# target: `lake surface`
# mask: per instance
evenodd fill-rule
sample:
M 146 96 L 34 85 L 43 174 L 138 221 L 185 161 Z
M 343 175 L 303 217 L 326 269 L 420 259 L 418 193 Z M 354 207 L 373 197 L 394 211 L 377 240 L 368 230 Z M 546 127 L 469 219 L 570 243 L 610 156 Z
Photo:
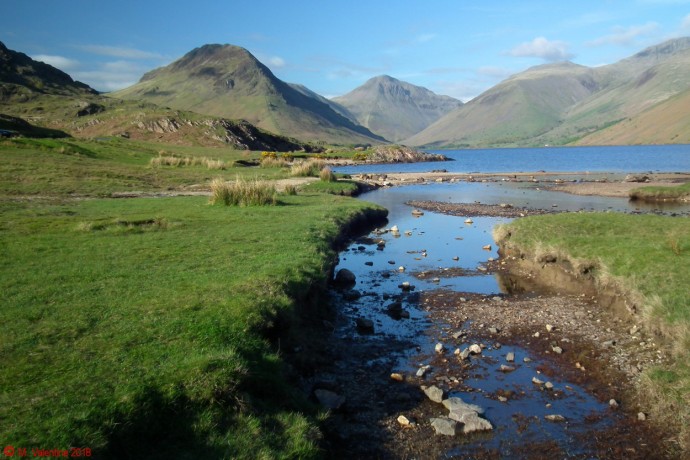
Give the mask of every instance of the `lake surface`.
M 364 173 L 426 172 L 436 169 L 443 169 L 453 173 L 493 173 L 546 171 L 563 172 L 602 172 L 623 173 L 646 172 L 690 172 L 690 145 L 661 145 L 659 146 L 616 146 L 594 147 L 557 147 L 461 150 L 427 150 L 431 153 L 441 153 L 454 160 L 445 162 L 365 165 L 334 168 L 336 172 L 348 174 Z

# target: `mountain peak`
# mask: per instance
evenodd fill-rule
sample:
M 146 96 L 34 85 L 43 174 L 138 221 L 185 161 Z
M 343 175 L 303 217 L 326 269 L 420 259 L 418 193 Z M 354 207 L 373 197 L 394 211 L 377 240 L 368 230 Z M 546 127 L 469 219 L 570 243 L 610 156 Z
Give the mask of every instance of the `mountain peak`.
M 402 140 L 422 130 L 442 116 L 462 105 L 462 102 L 447 96 L 440 96 L 425 88 L 402 81 L 388 75 L 379 75 L 368 80 L 359 87 L 344 95 L 332 100 L 342 106 L 362 125 L 392 141 Z
M 303 88 L 297 89 L 279 79 L 263 64 L 244 48 L 232 45 L 208 44 L 194 49 L 172 63 L 149 72 L 134 86 L 119 91 L 114 95 L 127 99 L 142 99 L 160 105 L 234 119 L 243 119 L 272 132 L 310 140 L 319 140 L 337 143 L 369 143 L 384 140 L 333 110 L 328 104 L 309 95 L 309 91 Z
M 25 87 L 35 92 L 56 94 L 81 93 L 95 93 L 97 92 L 85 84 L 75 81 L 66 73 L 46 63 L 34 60 L 25 54 L 8 49 L 4 44 L 0 41 L 0 84 L 12 84 Z
M 661 58 L 672 55 L 676 53 L 690 49 L 690 37 L 681 37 L 679 38 L 671 39 L 656 45 L 647 48 L 635 54 L 632 58 L 642 59 L 651 57 L 654 58 Z

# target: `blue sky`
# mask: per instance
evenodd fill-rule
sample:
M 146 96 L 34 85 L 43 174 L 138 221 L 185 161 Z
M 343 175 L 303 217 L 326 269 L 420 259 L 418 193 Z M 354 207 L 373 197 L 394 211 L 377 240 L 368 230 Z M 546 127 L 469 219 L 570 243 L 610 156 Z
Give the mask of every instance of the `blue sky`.
M 576 2 L 545 1 L 379 0 L 318 1 L 306 0 L 278 1 L 146 0 L 3 0 L 0 4 L 0 39 L 7 47 L 53 65 L 101 91 L 115 90 L 135 83 L 146 71 L 168 64 L 198 46 L 210 43 L 227 43 L 245 47 L 285 82 L 299 83 L 327 97 L 345 94 L 374 76 L 385 74 L 467 101 L 512 74 L 545 62 L 568 60 L 590 67 L 613 63 L 651 45 L 679 36 L 690 36 L 690 0 L 583 0 Z

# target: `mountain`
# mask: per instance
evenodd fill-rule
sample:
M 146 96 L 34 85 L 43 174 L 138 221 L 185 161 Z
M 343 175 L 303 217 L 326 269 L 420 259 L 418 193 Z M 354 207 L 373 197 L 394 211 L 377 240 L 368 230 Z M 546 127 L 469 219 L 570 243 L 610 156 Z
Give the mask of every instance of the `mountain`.
M 74 96 L 79 95 L 96 94 L 97 92 L 85 84 L 75 81 L 67 74 L 47 64 L 34 60 L 25 54 L 8 49 L 4 44 L 0 41 L 0 102 L 14 100 L 24 100 L 34 97 L 39 94 L 68 95 Z
M 630 118 L 625 119 L 609 127 L 597 131 L 576 141 L 576 145 L 624 145 L 647 144 L 664 144 L 669 143 L 690 144 L 690 89 L 659 103 Z
M 205 45 L 193 50 L 169 65 L 149 72 L 135 85 L 112 94 L 118 98 L 142 100 L 173 108 L 234 119 L 244 119 L 266 130 L 307 140 L 314 140 L 332 143 L 361 143 L 384 142 L 383 138 L 336 112 L 327 104 L 298 90 L 274 76 L 271 71 L 245 49 L 230 45 Z
M 609 65 L 591 68 L 569 63 L 560 63 L 534 67 L 507 79 L 441 119 L 420 133 L 405 140 L 410 145 L 470 147 L 497 146 L 561 145 L 574 142 L 641 114 L 689 89 L 690 83 L 686 76 L 690 73 L 690 38 L 679 38 L 648 48 L 631 57 Z M 670 138 L 658 139 L 654 142 L 677 142 Z M 649 131 L 661 132 L 660 126 Z M 667 124 L 672 121 L 664 117 Z
M 511 77 L 495 86 L 466 104 L 445 116 L 421 132 L 405 140 L 405 144 L 416 145 L 470 147 L 488 145 L 501 145 L 508 146 L 519 145 L 526 140 L 548 131 L 558 126 L 561 117 L 568 108 L 592 95 L 599 88 L 591 69 L 571 63 L 565 62 L 534 67 Z
M 88 137 L 118 136 L 141 140 L 188 145 L 218 146 L 227 145 L 239 149 L 281 151 L 312 151 L 320 148 L 260 129 L 243 120 L 229 120 L 212 116 L 170 109 L 139 101 L 128 101 L 104 96 L 82 83 L 76 82 L 67 74 L 47 64 L 33 60 L 24 54 L 10 50 L 0 43 L 0 129 L 2 136 L 49 137 Z
M 360 124 L 368 128 L 373 132 L 393 141 L 398 141 L 409 137 L 421 131 L 444 115 L 463 105 L 462 102 L 451 97 L 438 95 L 427 89 L 385 75 L 372 78 L 359 87 L 344 95 L 331 100 L 344 108 L 341 112 L 346 116 L 350 116 Z

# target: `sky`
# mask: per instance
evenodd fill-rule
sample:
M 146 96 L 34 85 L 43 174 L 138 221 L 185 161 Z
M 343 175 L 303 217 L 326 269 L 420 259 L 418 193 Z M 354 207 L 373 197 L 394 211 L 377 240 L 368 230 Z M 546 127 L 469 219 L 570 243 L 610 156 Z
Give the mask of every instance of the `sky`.
M 210 43 L 231 44 L 246 48 L 279 78 L 290 83 L 299 83 L 328 98 L 345 94 L 371 78 L 384 74 L 466 102 L 513 74 L 539 64 L 567 60 L 590 67 L 613 63 L 668 39 L 690 35 L 690 0 L 582 0 L 575 2 L 536 0 L 425 0 L 349 0 L 345 1 L 313 0 L 187 0 L 1 0 L 0 5 L 0 41 L 10 48 L 52 65 L 100 91 L 113 91 L 135 84 L 145 72 L 169 64 L 195 48 Z

